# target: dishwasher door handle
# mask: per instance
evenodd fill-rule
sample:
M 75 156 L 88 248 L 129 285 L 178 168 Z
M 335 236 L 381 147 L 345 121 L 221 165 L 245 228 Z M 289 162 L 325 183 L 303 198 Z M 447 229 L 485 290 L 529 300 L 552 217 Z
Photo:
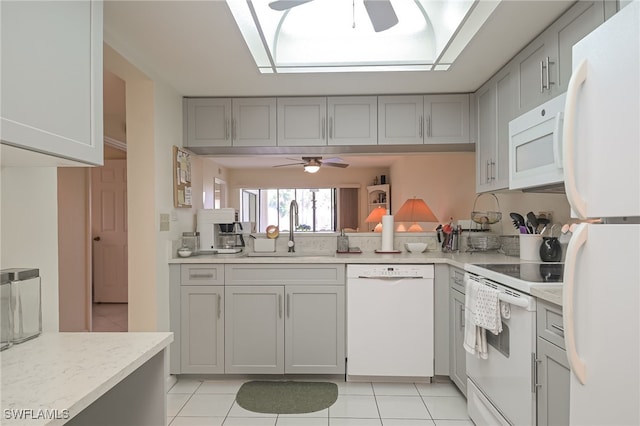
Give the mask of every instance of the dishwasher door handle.
M 389 280 L 408 279 L 424 279 L 424 277 L 422 276 L 358 276 L 359 279 L 381 280 Z

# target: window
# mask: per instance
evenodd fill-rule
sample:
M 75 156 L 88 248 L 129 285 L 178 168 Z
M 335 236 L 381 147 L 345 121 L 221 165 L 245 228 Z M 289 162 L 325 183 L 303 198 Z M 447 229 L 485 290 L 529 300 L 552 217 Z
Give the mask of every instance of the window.
M 291 201 L 296 200 L 298 207 L 299 226 L 294 231 L 301 232 L 332 232 L 336 230 L 336 188 L 323 188 L 319 189 L 260 189 L 256 190 L 242 189 L 242 199 L 247 201 L 242 203 L 242 213 L 243 220 L 256 221 L 256 230 L 264 233 L 268 225 L 277 225 L 281 231 L 289 231 L 289 213 Z M 251 200 L 257 205 L 252 208 Z M 252 210 L 255 216 L 251 218 Z

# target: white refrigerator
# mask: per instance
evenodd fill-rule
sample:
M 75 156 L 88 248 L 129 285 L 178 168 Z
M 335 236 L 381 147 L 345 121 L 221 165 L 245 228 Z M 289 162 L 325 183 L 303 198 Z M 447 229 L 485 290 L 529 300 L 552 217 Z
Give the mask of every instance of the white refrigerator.
M 572 237 L 566 253 L 563 300 L 565 341 L 571 371 L 570 388 L 570 424 L 576 426 L 599 425 L 640 425 L 640 112 L 640 31 L 640 1 L 636 0 L 624 8 L 573 47 L 573 72 L 567 92 L 563 132 L 563 159 L 565 187 L 573 218 L 593 221 L 580 223 Z

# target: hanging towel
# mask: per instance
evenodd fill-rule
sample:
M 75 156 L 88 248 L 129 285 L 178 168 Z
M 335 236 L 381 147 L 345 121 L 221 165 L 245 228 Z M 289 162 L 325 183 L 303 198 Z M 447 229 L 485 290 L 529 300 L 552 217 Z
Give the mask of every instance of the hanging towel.
M 470 354 L 474 354 L 483 359 L 487 359 L 488 355 L 486 337 L 486 332 L 483 328 L 476 326 L 474 321 L 475 315 L 475 309 L 477 298 L 478 290 L 482 285 L 472 279 L 466 278 L 465 283 L 465 327 L 463 345 L 464 349 Z
M 476 303 L 474 311 L 474 324 L 497 335 L 502 331 L 501 310 L 500 308 L 499 291 L 486 285 L 480 285 L 477 291 L 476 299 Z

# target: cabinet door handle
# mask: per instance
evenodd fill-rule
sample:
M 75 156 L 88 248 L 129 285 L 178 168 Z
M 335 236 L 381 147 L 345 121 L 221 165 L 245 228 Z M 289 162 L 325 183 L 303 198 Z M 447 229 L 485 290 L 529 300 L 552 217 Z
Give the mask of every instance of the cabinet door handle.
M 225 139 L 229 140 L 229 119 L 228 119 L 226 120 L 225 121 Z
M 544 69 L 545 65 L 544 64 L 544 60 L 542 61 L 540 61 L 540 93 L 544 93 L 545 86 L 544 79 Z
M 496 175 L 495 170 L 496 162 L 493 160 L 491 160 L 491 181 L 496 180 Z
M 282 316 L 282 296 L 280 293 L 278 296 L 278 305 L 279 317 L 281 320 Z
M 427 133 L 428 131 L 427 135 L 428 137 L 432 137 L 432 119 L 430 115 L 427 119 L 428 120 L 427 122 L 428 126 Z
M 531 366 L 532 378 L 532 393 L 536 394 L 538 389 L 539 388 L 543 386 L 542 384 L 538 383 L 538 363 L 542 363 L 542 360 L 536 358 L 535 354 L 531 352 L 531 362 L 532 368 Z
M 551 90 L 551 85 L 554 84 L 550 79 L 550 64 L 554 64 L 555 62 L 550 60 L 550 59 L 549 55 L 545 58 L 545 62 L 546 82 L 546 88 L 547 90 Z
M 461 323 L 460 329 L 463 330 L 464 330 L 465 326 L 465 309 L 462 305 L 460 308 L 460 325 Z
M 290 296 L 289 292 L 286 296 L 286 317 L 289 318 L 290 316 Z
M 488 159 L 486 162 L 486 182 L 489 183 L 490 181 L 490 162 Z
M 321 136 L 323 140 L 325 139 L 326 117 L 323 116 L 321 122 Z
M 237 139 L 236 124 L 236 120 L 234 117 L 232 120 L 232 141 L 234 141 Z
M 333 117 L 329 117 L 329 139 L 333 139 Z
M 221 317 L 221 296 L 222 295 L 218 294 L 217 303 L 217 314 L 219 320 Z
M 419 118 L 419 138 L 422 138 L 423 136 L 423 128 L 424 124 L 423 122 L 423 118 L 421 115 Z

